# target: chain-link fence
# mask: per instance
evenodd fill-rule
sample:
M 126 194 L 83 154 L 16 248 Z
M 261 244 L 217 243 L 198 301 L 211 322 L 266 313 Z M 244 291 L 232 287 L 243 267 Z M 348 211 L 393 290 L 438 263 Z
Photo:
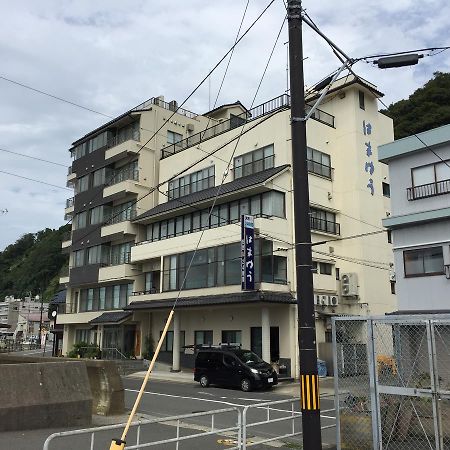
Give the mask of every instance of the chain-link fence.
M 333 337 L 338 426 L 338 449 L 387 449 L 391 450 L 416 449 L 450 449 L 450 316 L 435 315 L 431 316 L 416 315 L 412 316 L 388 316 L 381 318 L 334 318 L 333 323 Z

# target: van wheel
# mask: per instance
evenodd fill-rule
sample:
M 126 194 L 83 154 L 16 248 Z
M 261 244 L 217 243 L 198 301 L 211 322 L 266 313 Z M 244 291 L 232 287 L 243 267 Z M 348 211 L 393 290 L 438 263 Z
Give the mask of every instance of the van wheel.
M 249 379 L 245 378 L 241 380 L 241 385 L 240 383 L 241 389 L 242 391 L 247 392 L 251 391 L 251 383 Z
M 200 385 L 205 388 L 209 386 L 210 382 L 209 379 L 206 375 L 202 375 L 200 379 Z

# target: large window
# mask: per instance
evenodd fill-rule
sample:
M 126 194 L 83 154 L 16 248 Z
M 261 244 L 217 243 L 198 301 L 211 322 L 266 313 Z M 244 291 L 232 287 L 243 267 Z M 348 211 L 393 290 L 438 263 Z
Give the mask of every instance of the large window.
M 87 264 L 107 264 L 109 259 L 109 246 L 101 245 L 96 245 L 98 246 L 94 246 L 87 249 Z
M 75 215 L 73 223 L 74 225 L 74 229 L 78 229 L 86 227 L 87 225 L 88 212 L 87 211 L 83 211 L 78 214 Z
M 106 220 L 105 219 L 109 217 L 111 213 L 111 207 L 107 205 L 103 205 L 92 208 L 89 212 L 89 224 L 93 225 L 102 223 Z
M 405 277 L 427 276 L 432 275 L 439 275 L 444 273 L 443 249 L 440 245 L 439 247 L 434 247 L 411 250 L 404 251 L 403 255 L 404 259 L 404 263 Z
M 433 164 L 412 169 L 412 181 L 413 187 L 408 189 L 408 199 L 411 200 L 443 194 L 450 193 L 450 161 Z
M 233 223 L 239 222 L 242 214 L 250 214 L 256 217 L 264 216 L 285 218 L 285 194 L 277 191 L 270 191 L 265 193 L 223 204 L 215 206 L 209 218 L 209 209 L 198 211 L 148 225 L 146 232 L 146 241 L 157 241 L 198 231 L 227 225 Z
M 213 330 L 198 330 L 194 332 L 195 340 L 194 338 L 195 344 L 196 345 L 212 345 L 213 343 Z
M 92 311 L 97 311 L 117 309 L 123 309 L 128 303 L 128 297 L 131 296 L 133 284 L 129 283 L 127 284 L 115 285 L 85 289 L 80 289 L 80 295 L 79 312 Z
M 315 174 L 323 176 L 327 178 L 331 179 L 331 160 L 330 155 L 324 153 L 312 148 L 308 147 L 307 150 L 307 161 L 308 171 Z
M 340 227 L 338 223 L 336 223 L 336 214 L 329 211 L 322 210 L 315 208 L 310 208 L 310 213 L 311 229 L 328 233 L 333 234 L 340 234 Z
M 236 179 L 256 173 L 260 172 L 266 169 L 273 168 L 274 166 L 274 146 L 272 144 L 267 146 L 242 155 L 234 158 L 234 179 Z
M 72 263 L 73 267 L 79 267 L 84 265 L 85 263 L 85 251 L 83 248 L 82 250 L 74 251 L 73 254 L 73 261 Z
M 241 330 L 222 330 L 222 343 L 227 343 L 231 344 L 232 343 L 236 343 L 241 344 L 242 342 L 242 334 Z
M 207 189 L 215 185 L 215 176 L 214 165 L 209 167 L 195 172 L 169 182 L 168 189 L 168 195 L 169 199 L 175 199 L 189 194 Z
M 130 262 L 131 252 L 131 248 L 134 243 L 132 242 L 128 242 L 120 244 L 111 246 L 110 263 L 112 265 L 116 265 L 125 264 Z
M 198 250 L 194 257 L 194 252 L 188 252 L 164 257 L 163 278 L 163 291 L 169 291 L 180 289 L 192 289 L 241 284 L 241 255 L 240 242 L 230 244 Z M 255 281 L 282 284 L 287 284 L 287 258 L 273 254 L 273 245 L 271 241 L 261 240 L 255 240 Z
M 110 181 L 113 172 L 111 168 L 107 167 L 94 171 L 93 176 L 93 187 L 101 186 Z
M 138 160 L 132 162 L 114 170 L 113 174 L 109 183 L 111 185 L 116 184 L 123 181 L 130 180 L 138 181 L 139 179 Z
M 90 175 L 88 174 L 77 179 L 77 181 L 75 187 L 75 194 L 77 194 L 88 190 L 90 186 L 89 185 L 89 181 Z
M 98 149 L 106 146 L 108 141 L 112 136 L 111 131 L 105 131 L 85 142 L 75 147 L 71 151 L 72 155 L 75 160 L 80 158 Z
M 136 202 L 131 201 L 113 206 L 111 209 L 110 217 L 105 219 L 109 221 L 110 224 L 113 224 L 125 221 L 134 219 L 136 216 Z

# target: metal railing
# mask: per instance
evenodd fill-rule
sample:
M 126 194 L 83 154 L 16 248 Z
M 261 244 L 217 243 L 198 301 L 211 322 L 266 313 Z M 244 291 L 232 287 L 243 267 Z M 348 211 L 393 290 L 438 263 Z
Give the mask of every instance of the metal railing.
M 181 442 L 190 441 L 198 439 L 204 439 L 197 443 L 201 446 L 207 436 L 223 435 L 229 433 L 236 433 L 238 449 L 242 448 L 242 412 L 236 407 L 227 408 L 203 412 L 173 416 L 148 420 L 143 420 L 132 422 L 128 436 L 126 449 L 128 450 L 152 447 L 164 444 L 175 444 L 174 448 L 178 449 Z M 73 440 L 75 436 L 85 436 L 85 449 L 104 448 L 111 444 L 112 437 L 119 437 L 120 433 L 126 425 L 125 423 L 119 424 L 54 433 L 49 436 L 44 443 L 43 450 L 51 450 L 51 445 L 56 439 L 60 440 L 66 438 L 69 440 Z M 176 427 L 176 437 L 148 442 L 142 442 L 142 428 L 161 425 L 167 425 Z M 210 425 L 205 427 L 197 433 L 182 435 L 183 421 L 187 419 L 208 417 L 211 416 Z M 236 417 L 236 425 L 223 427 L 217 426 L 217 416 L 225 415 L 227 414 Z M 131 435 L 135 434 L 135 444 L 131 444 Z M 115 430 L 116 436 L 110 431 Z M 151 433 L 153 436 L 157 433 Z
M 167 146 L 161 150 L 161 159 L 163 159 L 209 139 L 223 133 L 274 112 L 278 110 L 286 109 L 290 107 L 290 95 L 283 94 L 251 109 L 239 115 L 234 116 L 227 120 L 219 123 L 174 144 Z M 316 109 L 311 118 L 334 128 L 335 121 L 333 116 L 321 110 Z M 311 105 L 306 105 L 306 114 L 310 111 Z
M 123 181 L 131 180 L 138 181 L 139 179 L 139 170 L 133 168 L 127 167 L 125 168 L 117 171 L 109 181 L 108 186 L 111 186 L 119 183 Z
M 445 180 L 412 187 L 407 188 L 407 199 L 410 201 L 418 199 L 424 198 L 441 195 L 445 194 L 450 193 L 450 180 Z
M 28 350 L 40 349 L 40 343 L 34 341 L 30 342 L 26 342 L 22 340 L 2 339 L 0 342 L 0 353 L 10 353 Z
M 140 131 L 138 130 L 130 130 L 130 131 L 124 134 L 117 135 L 113 137 L 107 141 L 107 147 L 108 149 L 114 147 L 123 143 L 127 141 L 131 140 L 139 142 L 140 140 Z
M 131 251 L 127 252 L 123 252 L 118 254 L 111 254 L 109 265 L 114 266 L 114 265 L 129 264 L 131 261 Z
M 170 111 L 175 111 L 179 114 L 189 118 L 196 118 L 199 114 L 190 111 L 183 108 L 179 108 L 175 101 L 170 102 L 166 102 L 158 97 L 154 97 L 134 107 L 131 111 L 138 111 L 148 109 L 153 105 L 155 105 Z
M 137 212 L 135 208 L 131 208 L 124 211 L 113 213 L 108 217 L 106 217 L 104 223 L 106 227 L 108 225 L 120 223 L 125 221 L 129 221 L 133 219 L 137 216 Z
M 102 348 L 101 351 L 101 359 L 108 360 L 122 360 L 129 359 L 127 356 L 122 353 L 119 349 L 115 348 Z
M 313 217 L 310 217 L 311 230 L 320 231 L 332 234 L 339 235 L 340 235 L 340 224 L 335 222 Z
M 159 293 L 159 289 L 157 288 L 152 288 L 148 290 L 138 291 L 133 291 L 131 295 L 134 296 L 144 295 L 155 294 Z

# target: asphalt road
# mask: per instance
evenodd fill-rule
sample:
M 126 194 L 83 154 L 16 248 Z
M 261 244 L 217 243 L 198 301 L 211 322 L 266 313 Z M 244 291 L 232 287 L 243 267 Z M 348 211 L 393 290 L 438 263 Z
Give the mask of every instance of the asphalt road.
M 248 424 L 266 420 L 269 413 L 271 419 L 280 419 L 299 412 L 299 403 L 271 404 L 269 408 L 260 406 L 263 403 L 289 399 L 291 396 L 278 394 L 276 388 L 270 391 L 259 391 L 244 393 L 238 390 L 213 387 L 203 388 L 197 383 L 180 383 L 152 380 L 147 387 L 138 411 L 147 418 L 164 418 L 176 415 L 198 413 L 233 407 L 242 409 L 246 406 L 251 406 L 248 413 Z M 66 430 L 46 429 L 27 431 L 2 433 L 0 437 L 0 450 L 42 450 L 45 439 L 52 433 Z M 227 439 L 235 440 L 236 432 L 225 434 L 215 434 L 182 442 L 179 446 L 180 450 L 219 449 L 229 448 Z M 291 431 L 293 420 L 280 421 L 248 428 L 247 442 L 256 442 L 262 438 L 275 438 Z M 176 437 L 177 429 L 176 422 L 153 425 L 146 425 L 141 428 L 141 443 L 172 438 Z M 180 436 L 185 436 L 203 432 L 211 428 L 211 415 L 181 420 Z M 90 449 L 90 436 L 58 439 L 50 446 L 50 450 L 79 450 Z M 138 379 L 124 378 L 126 408 L 131 409 L 142 381 Z M 112 437 L 120 437 L 122 429 L 96 433 L 95 450 L 109 449 Z M 290 448 L 301 448 L 301 436 L 279 439 L 273 445 L 259 444 L 249 448 L 260 450 L 272 448 L 277 444 L 286 448 L 288 443 Z M 214 415 L 214 429 L 235 426 L 237 419 L 237 412 Z M 335 443 L 335 427 L 323 431 L 323 446 Z M 334 413 L 323 413 L 322 426 L 335 424 Z M 322 410 L 331 409 L 335 406 L 332 398 L 323 398 L 321 402 Z M 136 444 L 136 429 L 131 429 L 128 438 L 129 445 Z M 158 449 L 175 449 L 175 443 L 154 446 Z M 301 419 L 297 416 L 294 420 L 295 431 L 301 431 Z M 126 417 L 120 417 L 118 421 L 125 421 Z

